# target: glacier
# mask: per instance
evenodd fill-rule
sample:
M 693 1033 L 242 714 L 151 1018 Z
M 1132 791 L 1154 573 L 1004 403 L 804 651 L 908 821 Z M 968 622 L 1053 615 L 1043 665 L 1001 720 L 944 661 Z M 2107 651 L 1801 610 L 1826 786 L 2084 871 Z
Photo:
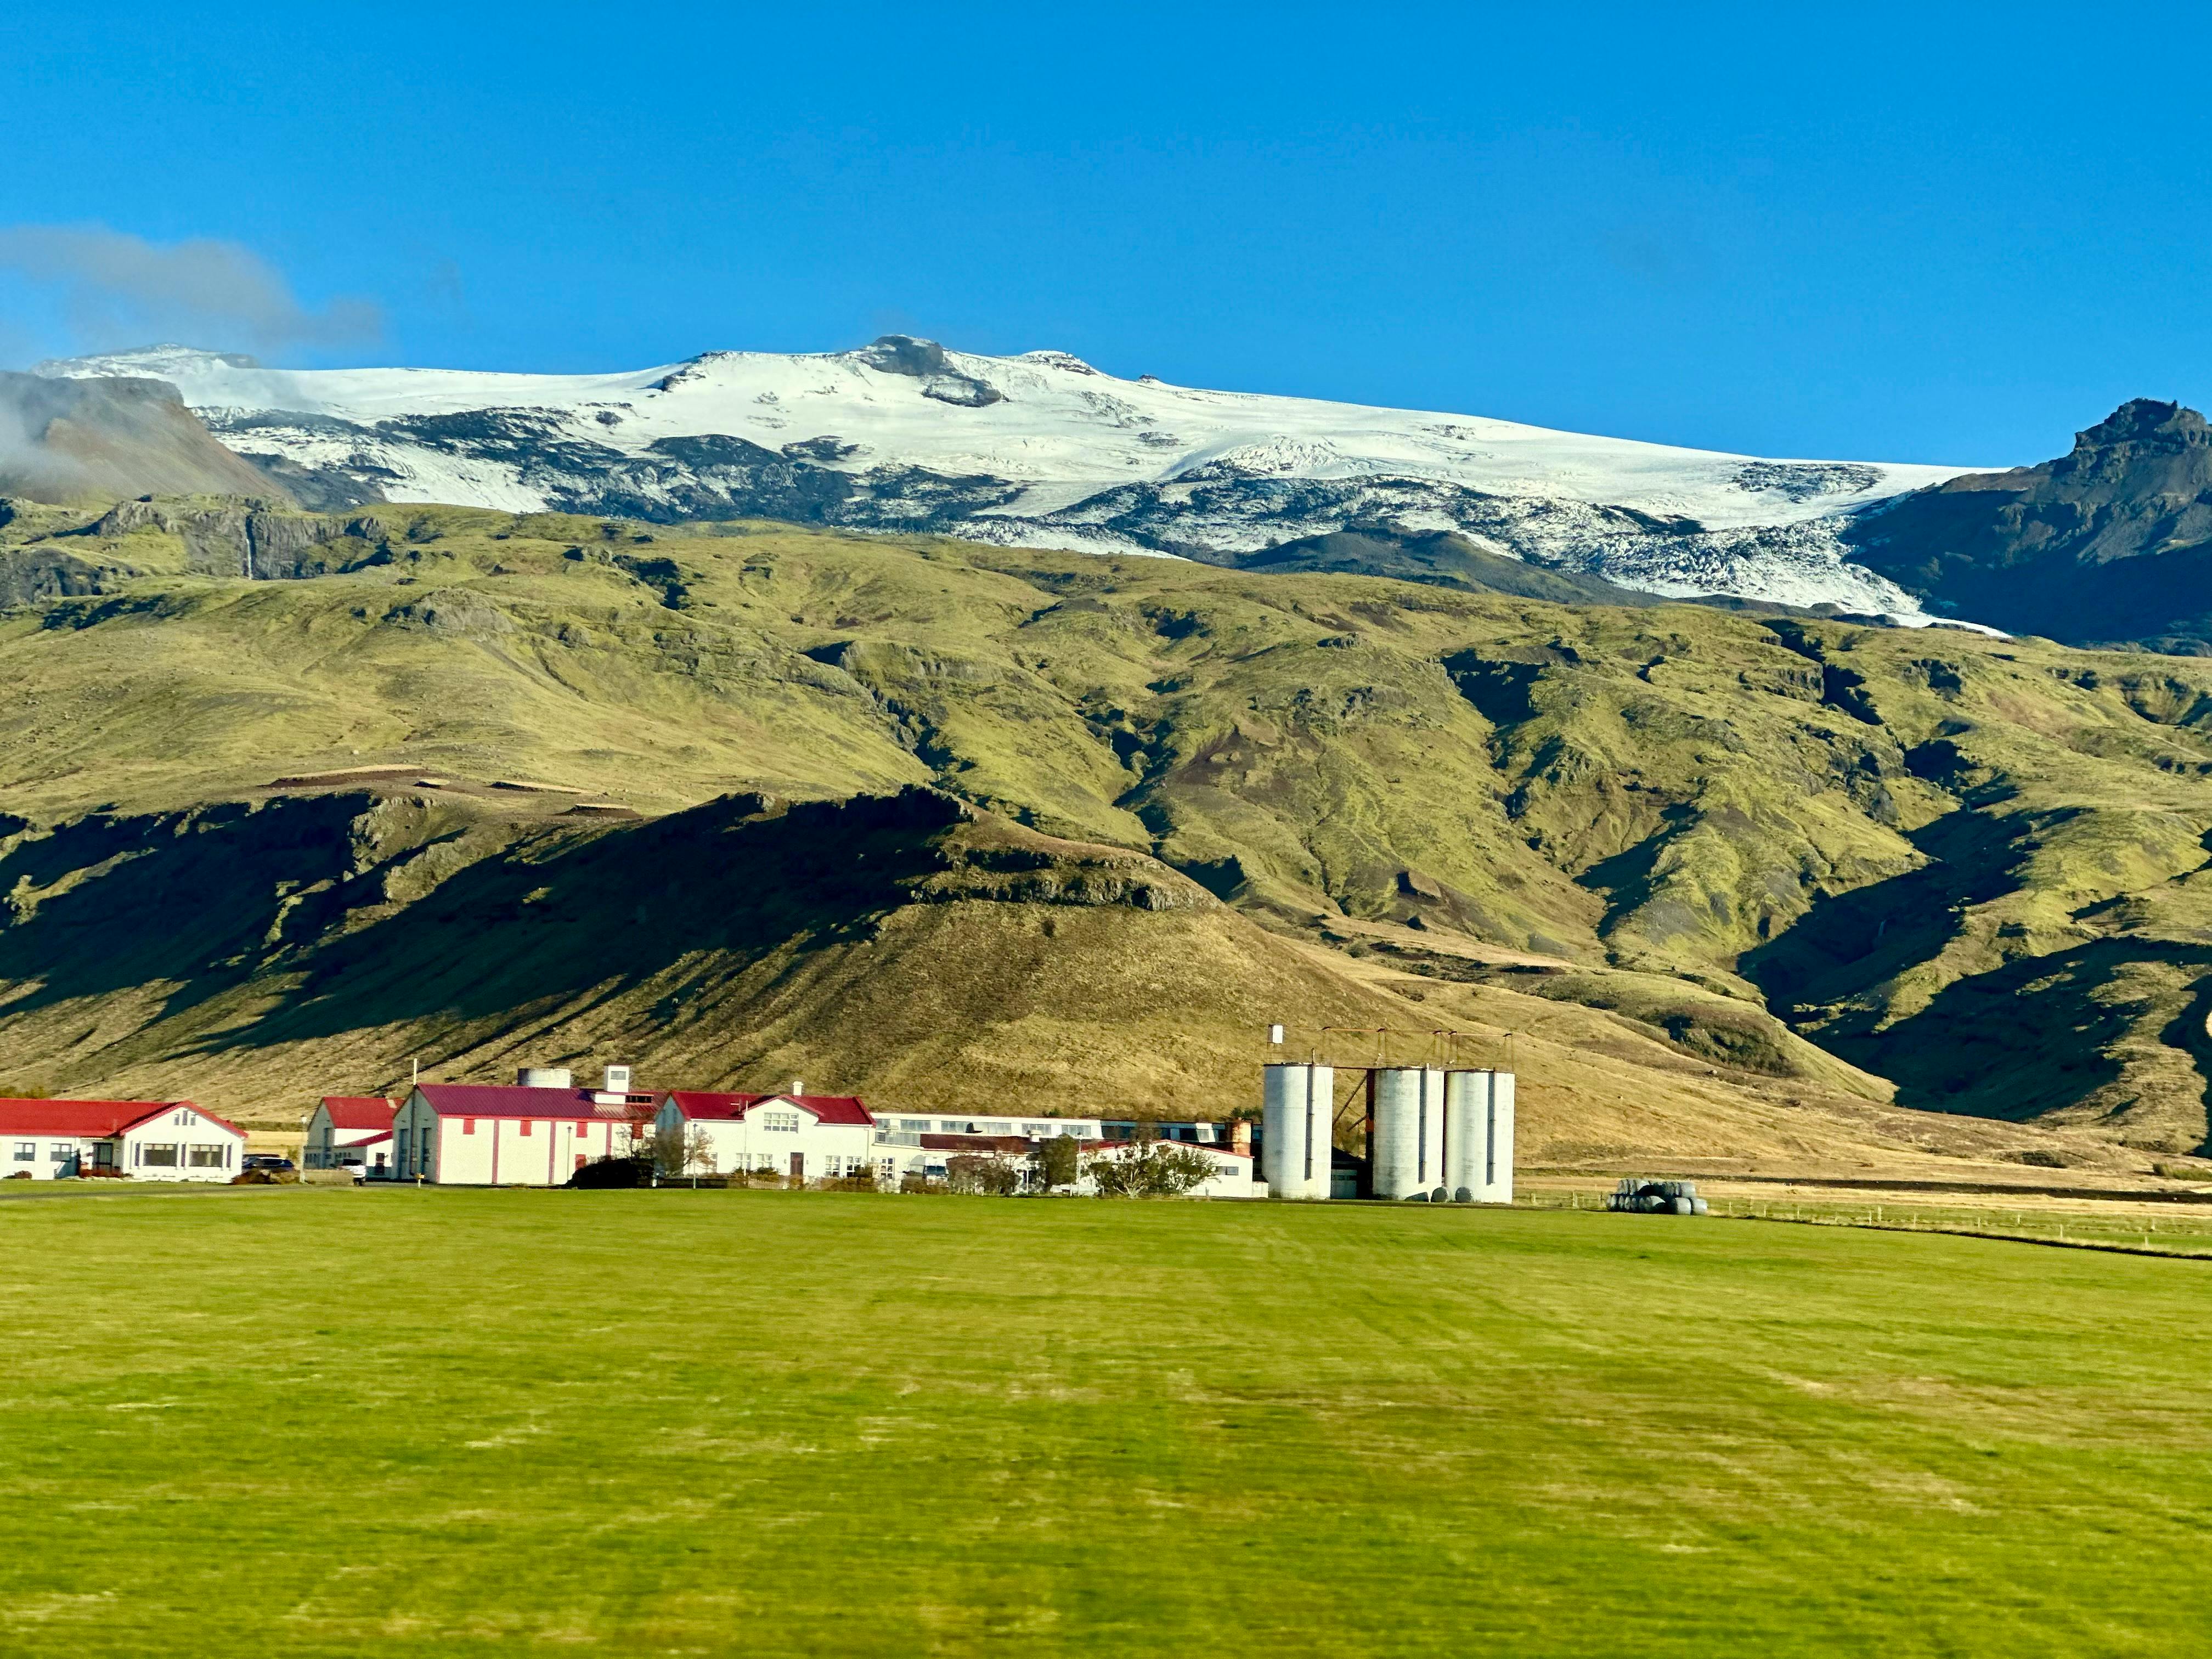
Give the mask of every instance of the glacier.
M 1838 532 L 1854 514 L 1977 468 L 1752 457 L 1559 431 L 1484 416 L 1407 410 L 1119 379 L 1060 350 L 983 356 L 903 335 L 853 350 L 806 355 L 721 350 L 632 373 L 560 375 L 414 368 L 272 369 L 243 356 L 169 345 L 37 364 L 42 375 L 146 377 L 171 382 L 218 439 L 311 507 L 416 501 L 678 520 L 754 516 L 1109 554 L 1171 556 L 1230 565 L 1283 543 L 1348 528 L 1389 535 L 1456 532 L 1485 550 L 1671 597 L 1716 595 L 1881 616 L 1913 626 L 1937 620 L 1896 584 L 1846 559 Z

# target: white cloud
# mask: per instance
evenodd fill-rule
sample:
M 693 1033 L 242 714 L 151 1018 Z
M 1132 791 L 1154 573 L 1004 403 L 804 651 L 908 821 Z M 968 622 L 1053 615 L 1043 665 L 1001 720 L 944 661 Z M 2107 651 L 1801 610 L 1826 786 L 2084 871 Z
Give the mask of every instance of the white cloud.
M 0 228 L 0 267 L 58 292 L 82 349 L 109 349 L 167 339 L 217 349 L 247 348 L 261 351 L 341 345 L 374 339 L 381 331 L 381 313 L 373 301 L 337 297 L 319 310 L 302 306 L 282 275 L 252 251 L 235 242 L 201 237 L 163 245 L 101 226 L 18 225 Z

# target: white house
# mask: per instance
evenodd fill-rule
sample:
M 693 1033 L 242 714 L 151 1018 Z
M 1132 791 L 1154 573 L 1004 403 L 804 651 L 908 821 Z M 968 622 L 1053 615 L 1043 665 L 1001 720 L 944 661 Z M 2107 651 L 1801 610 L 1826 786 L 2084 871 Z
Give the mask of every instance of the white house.
M 804 1094 L 796 1088 L 789 1093 L 769 1095 L 674 1091 L 663 1097 L 654 1124 L 661 1133 L 682 1133 L 688 1145 L 696 1138 L 704 1158 L 688 1172 L 708 1175 L 763 1170 L 804 1181 L 847 1176 L 874 1168 L 877 1121 L 858 1097 Z
M 388 1143 L 397 1109 L 394 1101 L 383 1097 L 323 1097 L 307 1121 L 303 1161 L 304 1168 L 318 1170 L 356 1166 L 367 1171 L 373 1163 L 373 1146 L 389 1156 Z
M 654 1097 L 617 1090 L 568 1087 L 568 1073 L 533 1073 L 558 1079 L 557 1083 L 484 1085 L 421 1083 L 415 1085 L 396 1111 L 392 1126 L 392 1173 L 397 1179 L 442 1184 L 557 1186 L 590 1161 L 628 1153 L 639 1127 L 650 1121 Z
M 240 1171 L 246 1132 L 188 1102 L 39 1100 L 0 1098 L 0 1177 L 27 1175 L 36 1180 L 91 1175 L 158 1181 L 228 1182 Z

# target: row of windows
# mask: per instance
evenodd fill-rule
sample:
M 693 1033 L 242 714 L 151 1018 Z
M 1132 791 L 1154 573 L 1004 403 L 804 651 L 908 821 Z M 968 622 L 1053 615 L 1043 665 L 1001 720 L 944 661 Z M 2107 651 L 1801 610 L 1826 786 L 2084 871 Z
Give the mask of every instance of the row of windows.
M 902 1118 L 896 1121 L 896 1127 L 906 1132 L 991 1134 L 1006 1135 L 1017 1133 L 1017 1125 L 1012 1121 L 957 1120 L 934 1120 L 918 1118 Z M 1060 1134 L 1073 1134 L 1088 1127 L 1086 1121 L 1061 1120 L 1051 1121 L 1022 1121 L 1018 1132 L 1030 1138 L 1046 1138 Z M 884 1127 L 891 1127 L 892 1120 L 884 1119 Z
M 228 1167 L 232 1148 L 228 1143 L 158 1144 L 139 1143 L 135 1149 L 134 1162 L 142 1167 L 220 1169 Z
M 161 1167 L 229 1168 L 232 1149 L 230 1143 L 154 1144 L 137 1143 L 134 1151 L 134 1163 L 141 1166 Z M 49 1161 L 58 1164 L 75 1161 L 80 1155 L 76 1143 L 57 1141 L 49 1144 Z M 33 1141 L 14 1142 L 13 1158 L 15 1162 L 36 1162 L 38 1144 Z

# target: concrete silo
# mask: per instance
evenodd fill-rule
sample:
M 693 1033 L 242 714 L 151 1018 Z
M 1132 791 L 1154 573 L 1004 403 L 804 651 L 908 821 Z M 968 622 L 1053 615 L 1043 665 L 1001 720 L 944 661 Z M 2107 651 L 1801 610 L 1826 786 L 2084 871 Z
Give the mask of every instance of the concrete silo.
M 1514 1074 L 1508 1071 L 1454 1071 L 1447 1081 L 1446 1141 L 1449 1149 L 1446 1182 L 1457 1194 L 1463 1189 L 1474 1202 L 1510 1203 L 1512 1196 L 1514 1163 Z
M 1261 1176 L 1272 1197 L 1324 1200 L 1331 1196 L 1334 1073 L 1330 1066 L 1305 1064 L 1270 1064 L 1264 1067 Z
M 1445 1073 L 1437 1068 L 1380 1068 L 1372 1073 L 1374 1127 L 1372 1170 L 1375 1197 L 1393 1200 L 1428 1193 L 1443 1182 L 1445 1138 Z

